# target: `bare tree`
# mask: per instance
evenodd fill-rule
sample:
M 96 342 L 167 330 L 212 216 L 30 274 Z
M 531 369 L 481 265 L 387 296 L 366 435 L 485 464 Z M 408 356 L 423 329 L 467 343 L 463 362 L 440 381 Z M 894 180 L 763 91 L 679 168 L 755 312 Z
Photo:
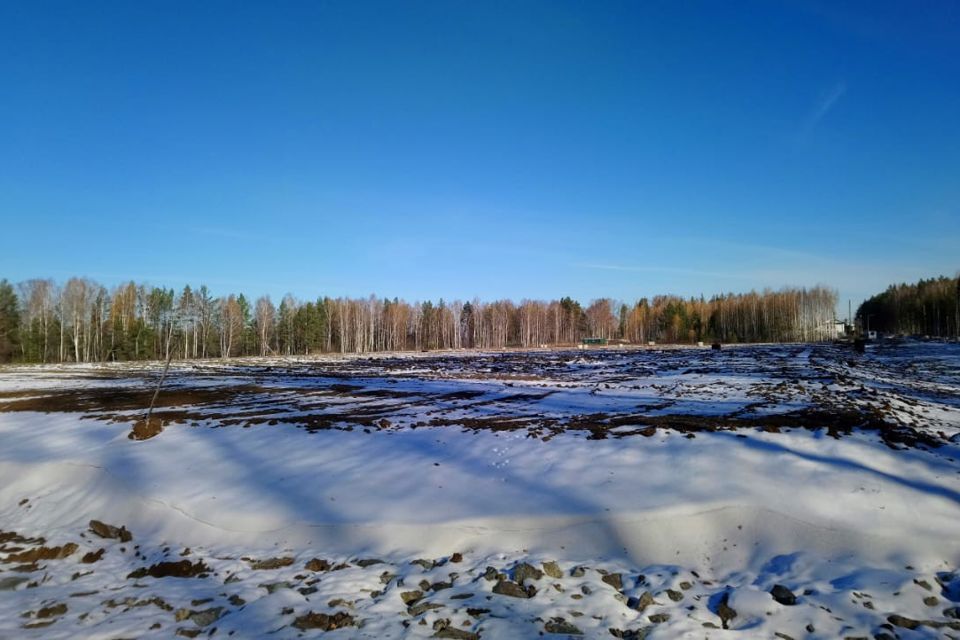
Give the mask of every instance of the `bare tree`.
M 265 356 L 273 350 L 270 347 L 270 340 L 273 333 L 275 320 L 275 310 L 269 296 L 262 296 L 256 301 L 255 308 L 255 320 L 259 337 L 260 347 L 260 355 Z

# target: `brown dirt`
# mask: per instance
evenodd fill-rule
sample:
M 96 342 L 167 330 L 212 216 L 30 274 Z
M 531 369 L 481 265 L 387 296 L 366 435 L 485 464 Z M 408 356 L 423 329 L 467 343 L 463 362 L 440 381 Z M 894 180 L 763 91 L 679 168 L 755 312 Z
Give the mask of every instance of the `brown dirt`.
M 201 577 L 210 571 L 209 567 L 201 561 L 193 563 L 187 560 L 183 560 L 178 562 L 161 562 L 148 567 L 142 567 L 129 574 L 128 578 L 138 579 L 148 576 L 156 578 L 171 577 L 186 578 Z
M 337 629 L 355 626 L 355 621 L 353 617 L 344 612 L 338 612 L 332 615 L 317 613 L 311 611 L 295 619 L 293 626 L 302 631 L 313 629 L 320 629 L 324 631 L 332 631 Z
M 138 420 L 134 425 L 128 435 L 128 439 L 140 441 L 150 439 L 162 433 L 165 425 L 164 421 L 160 417 L 154 416 L 150 416 L 150 418 Z
M 93 533 L 102 538 L 109 539 L 117 539 L 123 542 L 128 542 L 132 540 L 132 534 L 123 526 L 117 527 L 113 525 L 107 524 L 97 520 L 91 520 L 89 524 L 89 528 Z
M 7 563 L 35 563 L 42 560 L 56 560 L 68 557 L 77 551 L 79 545 L 71 542 L 62 546 L 54 547 L 48 547 L 42 546 L 17 553 L 10 554 L 4 559 L 0 561 Z

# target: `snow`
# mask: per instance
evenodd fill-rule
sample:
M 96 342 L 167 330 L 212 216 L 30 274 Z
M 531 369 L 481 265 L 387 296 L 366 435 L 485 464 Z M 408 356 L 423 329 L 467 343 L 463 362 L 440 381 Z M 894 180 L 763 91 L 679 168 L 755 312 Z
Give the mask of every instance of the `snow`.
M 749 636 L 833 637 L 874 635 L 891 615 L 948 624 L 960 592 L 952 586 L 960 557 L 960 446 L 952 436 L 960 431 L 960 353 L 953 346 L 920 344 L 872 349 L 861 361 L 834 347 L 747 347 L 717 354 L 698 350 L 420 356 L 178 365 L 171 371 L 173 390 L 251 388 L 242 394 L 160 408 L 188 413 L 151 440 L 127 439 L 135 410 L 83 403 L 84 410 L 7 410 L 19 399 L 77 389 L 90 393 L 149 388 L 158 368 L 130 366 L 9 368 L 0 378 L 0 530 L 45 538 L 47 547 L 77 542 L 79 551 L 22 573 L 0 553 L 0 637 L 170 637 L 174 629 L 216 629 L 237 637 L 320 635 L 334 637 L 428 637 L 446 623 L 488 638 L 537 638 L 553 618 L 562 618 L 589 637 L 610 638 L 610 629 L 649 629 L 648 638 Z M 939 446 L 890 444 L 881 432 L 867 430 L 839 436 L 815 425 L 764 431 L 780 415 L 809 408 L 852 408 L 865 412 L 883 409 L 892 425 L 911 425 Z M 538 578 L 533 599 L 496 595 L 483 575 L 488 566 L 507 574 L 520 561 L 533 565 L 556 560 L 563 576 Z M 211 571 L 206 578 L 127 578 L 136 568 L 183 559 L 203 560 Z M 291 623 L 308 612 L 346 611 L 363 625 L 329 632 L 298 630 Z M 423 581 L 453 583 L 423 598 L 442 607 L 412 614 L 399 597 Z M 658 427 L 650 435 L 635 435 L 646 417 L 693 416 L 704 426 L 689 433 Z M 91 519 L 124 526 L 134 534 L 131 543 L 100 539 L 87 530 Z M 27 630 L 40 608 L 60 602 L 69 608 L 49 626 Z M 951 628 L 922 625 L 912 630 L 896 626 L 900 638 L 940 637 Z M 174 614 L 218 607 L 219 619 L 204 626 Z M 291 557 L 290 566 L 256 571 L 244 558 Z M 748 409 L 758 427 L 708 428 Z M 317 574 L 303 568 L 315 556 L 351 566 Z M 778 583 L 797 594 L 797 605 L 779 605 L 768 592 Z M 600 434 L 577 425 L 636 415 Z M 723 597 L 737 614 L 722 631 L 718 605 Z M 647 591 L 656 603 L 642 612 L 629 605 Z M 620 591 L 604 581 L 602 571 L 624 575 Z M 84 565 L 82 555 L 104 547 L 103 560 Z M 311 427 L 317 414 L 336 418 L 326 429 Z M 409 563 L 419 557 L 442 563 L 429 569 Z M 167 606 L 139 604 L 156 596 Z M 384 561 L 363 568 L 362 557 Z

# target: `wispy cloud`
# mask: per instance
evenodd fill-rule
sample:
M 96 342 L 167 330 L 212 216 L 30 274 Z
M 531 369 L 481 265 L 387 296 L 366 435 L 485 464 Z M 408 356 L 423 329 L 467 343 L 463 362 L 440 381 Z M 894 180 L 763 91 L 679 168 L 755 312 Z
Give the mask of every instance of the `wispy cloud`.
M 653 266 L 641 266 L 610 264 L 584 263 L 577 263 L 572 266 L 579 268 L 614 271 L 673 274 L 736 279 L 743 279 L 748 276 L 729 273 L 681 268 Z
M 810 136 L 819 124 L 828 114 L 845 94 L 847 90 L 846 82 L 840 81 L 832 86 L 830 90 L 820 97 L 808 114 L 800 133 L 800 137 L 801 141 Z

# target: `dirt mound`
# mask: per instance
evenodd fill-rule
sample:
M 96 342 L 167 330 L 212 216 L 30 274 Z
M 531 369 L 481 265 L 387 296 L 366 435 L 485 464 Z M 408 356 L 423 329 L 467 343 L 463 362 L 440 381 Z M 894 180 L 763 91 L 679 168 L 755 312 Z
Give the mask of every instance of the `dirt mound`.
M 134 425 L 131 431 L 128 435 L 128 439 L 140 441 L 150 439 L 160 434 L 164 428 L 164 421 L 160 418 L 156 416 L 151 416 L 149 420 L 145 419 L 138 420 Z

